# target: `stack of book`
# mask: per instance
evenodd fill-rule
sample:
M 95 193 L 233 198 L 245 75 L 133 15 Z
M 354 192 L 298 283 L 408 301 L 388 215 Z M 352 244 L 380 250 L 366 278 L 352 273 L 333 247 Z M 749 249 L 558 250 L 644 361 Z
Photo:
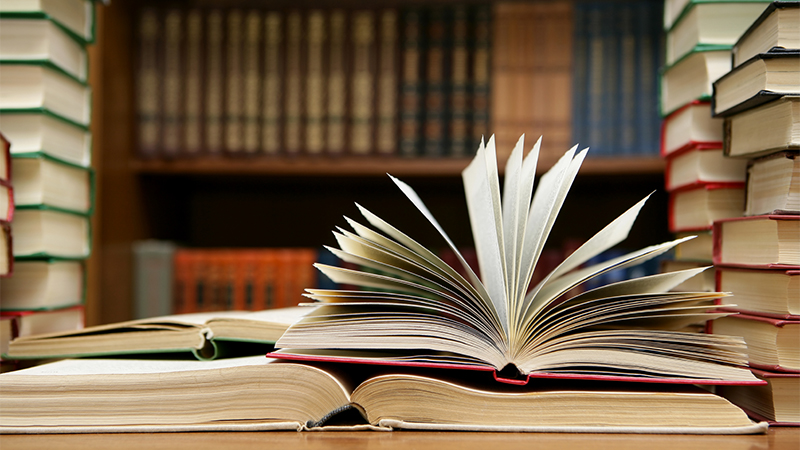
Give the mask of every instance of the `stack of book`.
M 87 81 L 88 73 L 87 46 L 94 41 L 94 2 L 87 0 L 65 3 L 4 2 L 0 7 L 0 129 L 10 143 L 11 167 L 13 174 L 15 212 L 11 225 L 13 240 L 14 274 L 0 281 L 0 313 L 4 317 L 3 328 L 10 328 L 12 336 L 81 328 L 84 320 L 83 303 L 85 292 L 84 260 L 90 256 L 90 218 L 93 208 L 93 172 L 91 166 L 91 139 L 89 131 L 91 112 L 91 91 Z
M 276 155 L 385 155 L 463 157 L 473 153 L 488 126 L 488 105 L 491 7 L 487 4 L 456 3 L 433 6 L 364 8 L 285 8 L 265 7 L 147 6 L 139 9 L 136 20 L 138 149 L 141 157 L 174 159 L 197 156 Z
M 720 393 L 758 418 L 777 424 L 800 426 L 800 283 L 800 137 L 800 39 L 796 31 L 800 25 L 800 2 L 774 2 L 763 12 L 734 45 L 731 71 L 715 82 L 712 106 L 715 116 L 724 119 L 724 150 L 726 157 L 747 162 L 746 202 L 742 216 L 714 222 L 713 235 L 717 290 L 733 292 L 736 315 L 714 320 L 709 327 L 713 333 L 742 335 L 748 344 L 750 365 L 756 375 L 767 381 L 769 385 L 747 388 L 726 386 Z
M 712 116 L 711 104 L 712 83 L 731 68 L 731 48 L 738 38 L 763 10 L 766 6 L 763 1 L 730 1 L 710 2 L 690 0 L 666 0 L 664 4 L 663 25 L 666 35 L 666 53 L 660 79 L 661 85 L 660 112 L 662 116 L 660 154 L 666 161 L 665 187 L 669 194 L 669 230 L 679 236 L 696 235 L 695 239 L 678 246 L 672 258 L 665 259 L 662 269 L 667 271 L 696 266 L 710 266 L 712 262 L 712 245 L 711 228 L 715 219 L 740 216 L 743 212 L 746 162 L 728 159 L 723 156 L 723 120 Z M 712 269 L 692 280 L 695 289 L 714 290 L 714 273 Z

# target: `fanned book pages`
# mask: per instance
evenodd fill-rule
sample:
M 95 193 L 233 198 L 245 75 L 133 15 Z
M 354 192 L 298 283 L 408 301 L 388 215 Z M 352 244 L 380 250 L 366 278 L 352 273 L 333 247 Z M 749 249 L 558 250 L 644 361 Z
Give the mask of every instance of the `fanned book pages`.
M 391 176 L 392 180 L 439 233 L 464 267 L 450 267 L 430 250 L 358 204 L 358 208 L 372 228 L 346 217 L 354 232 L 339 228 L 334 234 L 340 247 L 329 250 L 346 262 L 362 269 L 349 269 L 320 264 L 315 265 L 335 282 L 361 286 L 360 290 L 307 289 L 306 296 L 321 306 L 287 329 L 271 356 L 299 360 L 318 360 L 413 366 L 433 366 L 493 371 L 498 380 L 525 385 L 530 377 L 608 379 L 653 382 L 724 384 L 761 383 L 747 370 L 746 345 L 741 338 L 680 331 L 688 326 L 719 317 L 714 300 L 726 295 L 716 292 L 670 292 L 673 287 L 701 272 L 702 268 L 647 276 L 606 285 L 571 297 L 567 293 L 584 282 L 612 270 L 639 264 L 666 252 L 689 237 L 649 247 L 593 265 L 586 261 L 625 240 L 646 199 L 642 200 L 589 239 L 534 287 L 529 285 L 540 255 L 569 189 L 588 151 L 571 148 L 533 187 L 541 138 L 524 158 L 522 136 L 507 162 L 501 195 L 494 138 L 479 147 L 476 157 L 462 174 L 481 278 L 471 270 L 462 255 L 411 186 Z

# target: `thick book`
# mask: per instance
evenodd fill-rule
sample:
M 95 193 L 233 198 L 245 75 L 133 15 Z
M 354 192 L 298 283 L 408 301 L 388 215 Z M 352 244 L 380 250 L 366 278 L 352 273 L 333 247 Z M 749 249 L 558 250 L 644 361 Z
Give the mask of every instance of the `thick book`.
M 32 18 L 41 19 L 49 19 L 84 44 L 94 43 L 96 30 L 95 0 L 70 0 L 52 1 L 30 0 L 15 0 L 2 3 L 0 7 L 0 18 L 28 19 Z
M 690 185 L 686 185 L 669 193 L 668 206 L 668 222 L 669 230 L 674 233 L 689 231 L 710 230 L 714 222 L 721 219 L 742 216 L 744 208 L 745 190 L 745 182 L 731 182 L 729 183 L 697 183 Z
M 714 244 L 714 264 L 732 266 L 755 268 L 800 269 L 800 215 L 762 215 L 758 216 L 736 217 L 716 221 L 713 226 Z
M 77 331 L 84 327 L 84 305 L 74 305 L 68 307 L 46 310 L 36 310 L 4 311 L 0 312 L 0 317 L 9 321 L 2 326 L 10 328 L 10 333 L 5 333 L 13 339 L 35 335 L 51 333 Z M 0 355 L 0 359 L 9 359 L 5 357 L 10 341 L 3 344 L 4 352 Z
M 434 372 L 384 373 L 363 370 L 343 372 L 327 366 L 288 363 L 259 356 L 208 361 L 82 359 L 66 360 L 0 375 L 2 410 L 0 414 L 0 433 L 152 432 L 159 431 L 373 430 L 435 430 L 450 431 L 732 434 L 765 433 L 768 424 L 752 422 L 742 410 L 717 395 L 692 386 L 669 388 L 607 384 L 543 383 L 534 388 L 490 385 L 481 377 L 453 380 Z M 163 408 L 167 398 L 170 408 Z
M 745 216 L 768 214 L 800 214 L 800 155 L 796 152 L 780 152 L 774 155 L 751 160 L 747 173 Z
M 732 48 L 733 67 L 736 67 L 758 54 L 773 51 L 780 51 L 800 48 L 800 36 L 796 31 L 800 25 L 800 4 L 796 1 L 772 1 L 763 11 L 760 15 L 739 38 Z
M 54 66 L 32 62 L 24 64 L 11 64 L 0 61 L 0 69 L 4 73 L 0 81 L 0 88 L 5 93 L 0 99 L 0 112 L 5 113 L 44 111 L 49 111 L 77 124 L 85 127 L 89 125 L 91 116 L 91 89 L 89 85 L 75 78 Z
M 731 70 L 730 49 L 720 50 L 709 50 L 697 49 L 670 65 L 663 68 L 660 75 L 660 114 L 665 117 L 676 111 L 681 107 L 695 100 L 711 100 L 713 91 L 713 82 Z
M 765 380 L 768 384 L 759 386 L 726 386 L 717 388 L 717 393 L 741 408 L 752 418 L 760 422 L 768 422 L 770 426 L 787 426 L 796 427 L 800 426 L 800 374 L 794 373 L 773 372 L 755 369 L 751 369 L 758 378 Z
M 761 3 L 763 9 L 770 0 L 727 0 L 723 1 L 715 0 L 665 0 L 663 12 L 663 29 L 668 30 L 694 7 L 695 4 L 716 3 L 723 3 L 732 8 L 737 8 L 740 3 Z
M 800 94 L 800 85 L 797 81 L 800 76 L 800 50 L 795 49 L 781 52 L 763 53 L 756 55 L 713 82 L 712 112 L 715 117 L 728 117 L 782 97 L 788 94 Z
M 82 82 L 86 82 L 88 77 L 88 58 L 87 51 L 82 42 L 75 39 L 51 20 L 43 19 L 13 19 L 3 18 L 0 14 L 0 61 L 11 63 L 26 63 L 35 62 L 55 66 Z
M 661 127 L 660 156 L 665 157 L 686 151 L 690 149 L 721 148 L 723 139 L 723 120 L 711 117 L 710 102 L 706 101 L 694 100 L 675 111 L 663 119 Z
M 725 158 L 721 144 L 715 148 L 701 146 L 687 149 L 679 153 L 673 153 L 666 158 L 665 177 L 665 187 L 667 191 L 674 191 L 690 185 L 716 183 L 745 183 L 747 174 L 747 160 Z
M 284 60 L 284 51 L 283 40 L 285 24 L 284 15 L 279 11 L 267 11 L 264 20 L 263 68 L 261 114 L 261 152 L 266 155 L 274 155 L 280 152 L 283 140 L 283 129 L 282 118 L 283 112 Z
M 729 50 L 741 35 L 763 11 L 765 7 L 764 2 L 709 2 L 691 1 L 676 22 L 666 32 L 666 65 L 671 64 L 696 48 L 712 48 Z
M 85 214 L 91 214 L 94 206 L 94 173 L 93 169 L 63 162 L 44 153 L 27 153 L 15 155 L 12 161 L 14 177 L 14 200 L 16 205 L 20 207 L 39 205 L 44 205 Z
M 376 23 L 376 11 L 368 9 L 359 9 L 351 12 L 351 17 L 347 48 L 351 56 L 349 78 L 349 102 L 348 135 L 349 141 L 348 145 L 349 153 L 353 155 L 365 156 L 373 153 L 375 147 L 376 115 L 376 93 L 378 42 Z
M 49 258 L 83 259 L 88 257 L 91 252 L 91 223 L 89 214 L 71 211 L 44 205 L 32 205 L 17 207 L 12 225 L 12 231 L 14 239 L 13 254 L 16 259 Z
M 396 178 L 390 178 L 437 231 L 461 262 L 466 278 L 422 245 L 360 205 L 359 210 L 374 229 L 347 218 L 354 232 L 341 229 L 334 233 L 340 248 L 329 249 L 342 260 L 362 267 L 353 269 L 316 264 L 332 281 L 362 286 L 362 290 L 307 290 L 307 297 L 317 301 L 318 308 L 288 329 L 278 342 L 275 357 L 395 365 L 436 366 L 491 371 L 498 379 L 525 385 L 529 378 L 606 378 L 656 382 L 667 380 L 676 383 L 745 383 L 754 381 L 749 371 L 740 366 L 746 362 L 742 340 L 675 331 L 714 317 L 715 300 L 725 294 L 702 292 L 668 292 L 672 287 L 703 271 L 698 269 L 628 279 L 571 296 L 571 289 L 615 269 L 622 269 L 650 260 L 676 246 L 681 240 L 651 246 L 591 265 L 583 263 L 622 242 L 646 200 L 640 201 L 568 256 L 534 287 L 529 283 L 557 215 L 588 149 L 578 152 L 573 146 L 541 179 L 536 192 L 532 193 L 541 139 L 523 159 L 523 139 L 519 140 L 506 165 L 502 203 L 494 139 L 488 140 L 462 174 L 481 278 L 466 264 L 463 256 L 412 188 Z M 732 359 L 711 361 L 724 353 Z M 674 352 L 677 344 L 687 352 Z
M 769 270 L 718 266 L 716 270 L 716 276 L 715 283 L 717 291 L 734 293 L 736 306 L 727 310 L 742 312 L 751 315 L 757 315 L 787 320 L 800 320 L 800 297 L 797 293 L 800 288 L 800 270 Z
M 222 120 L 223 150 L 230 155 L 241 155 L 243 151 L 243 127 L 244 101 L 243 44 L 245 39 L 243 26 L 244 22 L 243 10 L 237 8 L 232 8 L 223 13 L 223 53 L 224 57 L 223 72 L 224 82 Z
M 796 339 L 800 332 L 800 320 L 788 320 L 745 314 L 736 314 L 709 321 L 708 331 L 717 334 L 743 336 L 748 346 L 749 366 L 756 368 L 776 372 L 790 372 L 800 374 L 800 339 Z
M 53 259 L 45 260 L 17 261 L 14 265 L 14 276 L 0 280 L 0 297 L 2 301 L 0 305 L 0 311 L 4 313 L 11 311 L 20 311 L 53 310 L 83 304 L 85 299 L 86 273 L 84 265 L 81 261 L 76 261 Z
M 327 93 L 326 85 L 327 67 L 326 60 L 327 54 L 325 50 L 328 44 L 329 34 L 328 28 L 327 13 L 320 9 L 313 9 L 307 13 L 306 27 L 307 39 L 306 50 L 304 54 L 306 69 L 303 81 L 303 89 L 305 93 L 305 113 L 303 118 L 304 122 L 305 152 L 311 155 L 321 155 L 325 148 L 324 118 Z
M 378 37 L 378 60 L 376 98 L 376 153 L 380 155 L 397 155 L 399 139 L 398 127 L 399 123 L 399 88 L 400 46 L 399 11 L 395 8 L 385 8 L 379 12 Z
M 724 119 L 723 146 L 726 156 L 741 158 L 754 158 L 780 152 L 785 150 L 796 151 L 800 150 L 800 95 L 786 95 L 776 100 L 733 115 Z
M 5 359 L 32 359 L 145 354 L 154 355 L 193 355 L 198 359 L 214 359 L 221 356 L 264 354 L 281 335 L 288 326 L 310 310 L 306 308 L 296 307 L 259 311 L 223 311 L 154 317 L 110 324 L 93 326 L 66 332 L 28 335 L 11 341 Z
M 45 110 L 13 113 L 0 112 L 0 130 L 13 145 L 11 149 L 11 154 L 17 156 L 43 153 L 57 159 L 83 167 L 89 167 L 91 163 L 92 143 L 92 137 L 88 127 L 77 124 L 51 112 Z

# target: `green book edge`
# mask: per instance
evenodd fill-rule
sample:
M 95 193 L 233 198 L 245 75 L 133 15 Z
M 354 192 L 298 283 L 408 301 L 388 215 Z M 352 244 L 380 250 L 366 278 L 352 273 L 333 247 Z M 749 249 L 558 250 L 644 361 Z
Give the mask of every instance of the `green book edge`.
M 84 3 L 90 5 L 90 26 L 88 31 L 88 35 L 83 35 L 69 28 L 58 20 L 43 11 L 8 11 L 0 12 L 0 18 L 36 19 L 45 19 L 50 20 L 79 43 L 83 45 L 93 44 L 96 39 L 96 10 L 93 0 L 85 0 Z
M 65 76 L 71 80 L 85 87 L 89 88 L 90 86 L 87 80 L 82 80 L 46 59 L 42 60 L 18 60 L 0 59 L 0 66 L 5 65 L 40 66 L 51 70 L 61 75 Z M 87 69 L 87 76 L 88 74 L 88 67 Z
M 12 159 L 39 159 L 48 160 L 52 162 L 88 172 L 89 180 L 89 207 L 87 211 L 76 211 L 65 209 L 62 211 L 69 212 L 75 212 L 81 214 L 85 214 L 89 216 L 93 215 L 96 202 L 96 171 L 91 167 L 87 167 L 55 157 L 43 151 L 29 152 L 12 154 Z M 20 209 L 30 208 L 37 205 L 21 205 L 17 204 L 15 208 Z M 61 209 L 57 207 L 44 204 L 43 206 L 47 206 L 54 209 Z

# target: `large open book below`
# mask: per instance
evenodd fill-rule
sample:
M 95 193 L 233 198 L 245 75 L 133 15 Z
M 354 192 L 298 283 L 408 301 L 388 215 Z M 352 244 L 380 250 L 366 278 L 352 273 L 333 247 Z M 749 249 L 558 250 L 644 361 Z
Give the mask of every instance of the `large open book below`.
M 340 247 L 329 250 L 345 262 L 362 267 L 350 269 L 320 264 L 315 265 L 335 282 L 358 286 L 360 290 L 308 289 L 306 295 L 320 306 L 288 329 L 275 345 L 281 349 L 269 355 L 286 359 L 465 368 L 493 371 L 498 379 L 524 385 L 530 377 L 585 378 L 658 382 L 716 384 L 762 383 L 747 370 L 746 343 L 740 338 L 683 331 L 720 315 L 715 300 L 727 295 L 719 292 L 674 292 L 670 290 L 703 271 L 703 267 L 626 280 L 570 296 L 574 287 L 610 271 L 635 265 L 662 254 L 691 237 L 652 246 L 592 265 L 586 262 L 625 239 L 646 199 L 633 206 L 583 244 L 535 286 L 531 286 L 532 275 L 561 206 L 588 150 L 570 149 L 539 181 L 533 193 L 540 139 L 523 159 L 523 139 L 518 142 L 505 167 L 502 201 L 494 141 L 490 139 L 462 174 L 480 274 L 479 279 L 412 187 L 395 178 L 390 178 L 437 231 L 461 262 L 461 267 L 451 267 L 424 246 L 363 207 L 357 206 L 372 228 L 346 217 L 353 232 L 340 228 L 334 234 Z
M 332 429 L 418 429 L 451 430 L 738 434 L 765 432 L 767 423 L 752 423 L 740 409 L 719 396 L 693 386 L 667 388 L 644 384 L 543 382 L 537 387 L 495 384 L 485 377 L 460 377 L 458 382 L 439 377 L 435 371 L 379 374 L 354 370 L 339 373 L 335 368 L 283 362 L 258 356 L 207 361 L 183 360 L 93 359 L 66 360 L 0 375 L 0 433 L 44 433 L 260 430 L 301 430 L 328 426 Z
M 199 359 L 213 359 L 223 354 L 239 355 L 264 353 L 271 349 L 275 342 L 290 325 L 310 310 L 301 306 L 251 312 L 245 311 L 227 311 L 183 314 L 150 318 L 89 327 L 75 331 L 34 335 L 17 338 L 10 343 L 7 353 L 1 356 L 7 359 L 40 359 L 153 353 L 168 354 L 183 353 L 195 356 Z

